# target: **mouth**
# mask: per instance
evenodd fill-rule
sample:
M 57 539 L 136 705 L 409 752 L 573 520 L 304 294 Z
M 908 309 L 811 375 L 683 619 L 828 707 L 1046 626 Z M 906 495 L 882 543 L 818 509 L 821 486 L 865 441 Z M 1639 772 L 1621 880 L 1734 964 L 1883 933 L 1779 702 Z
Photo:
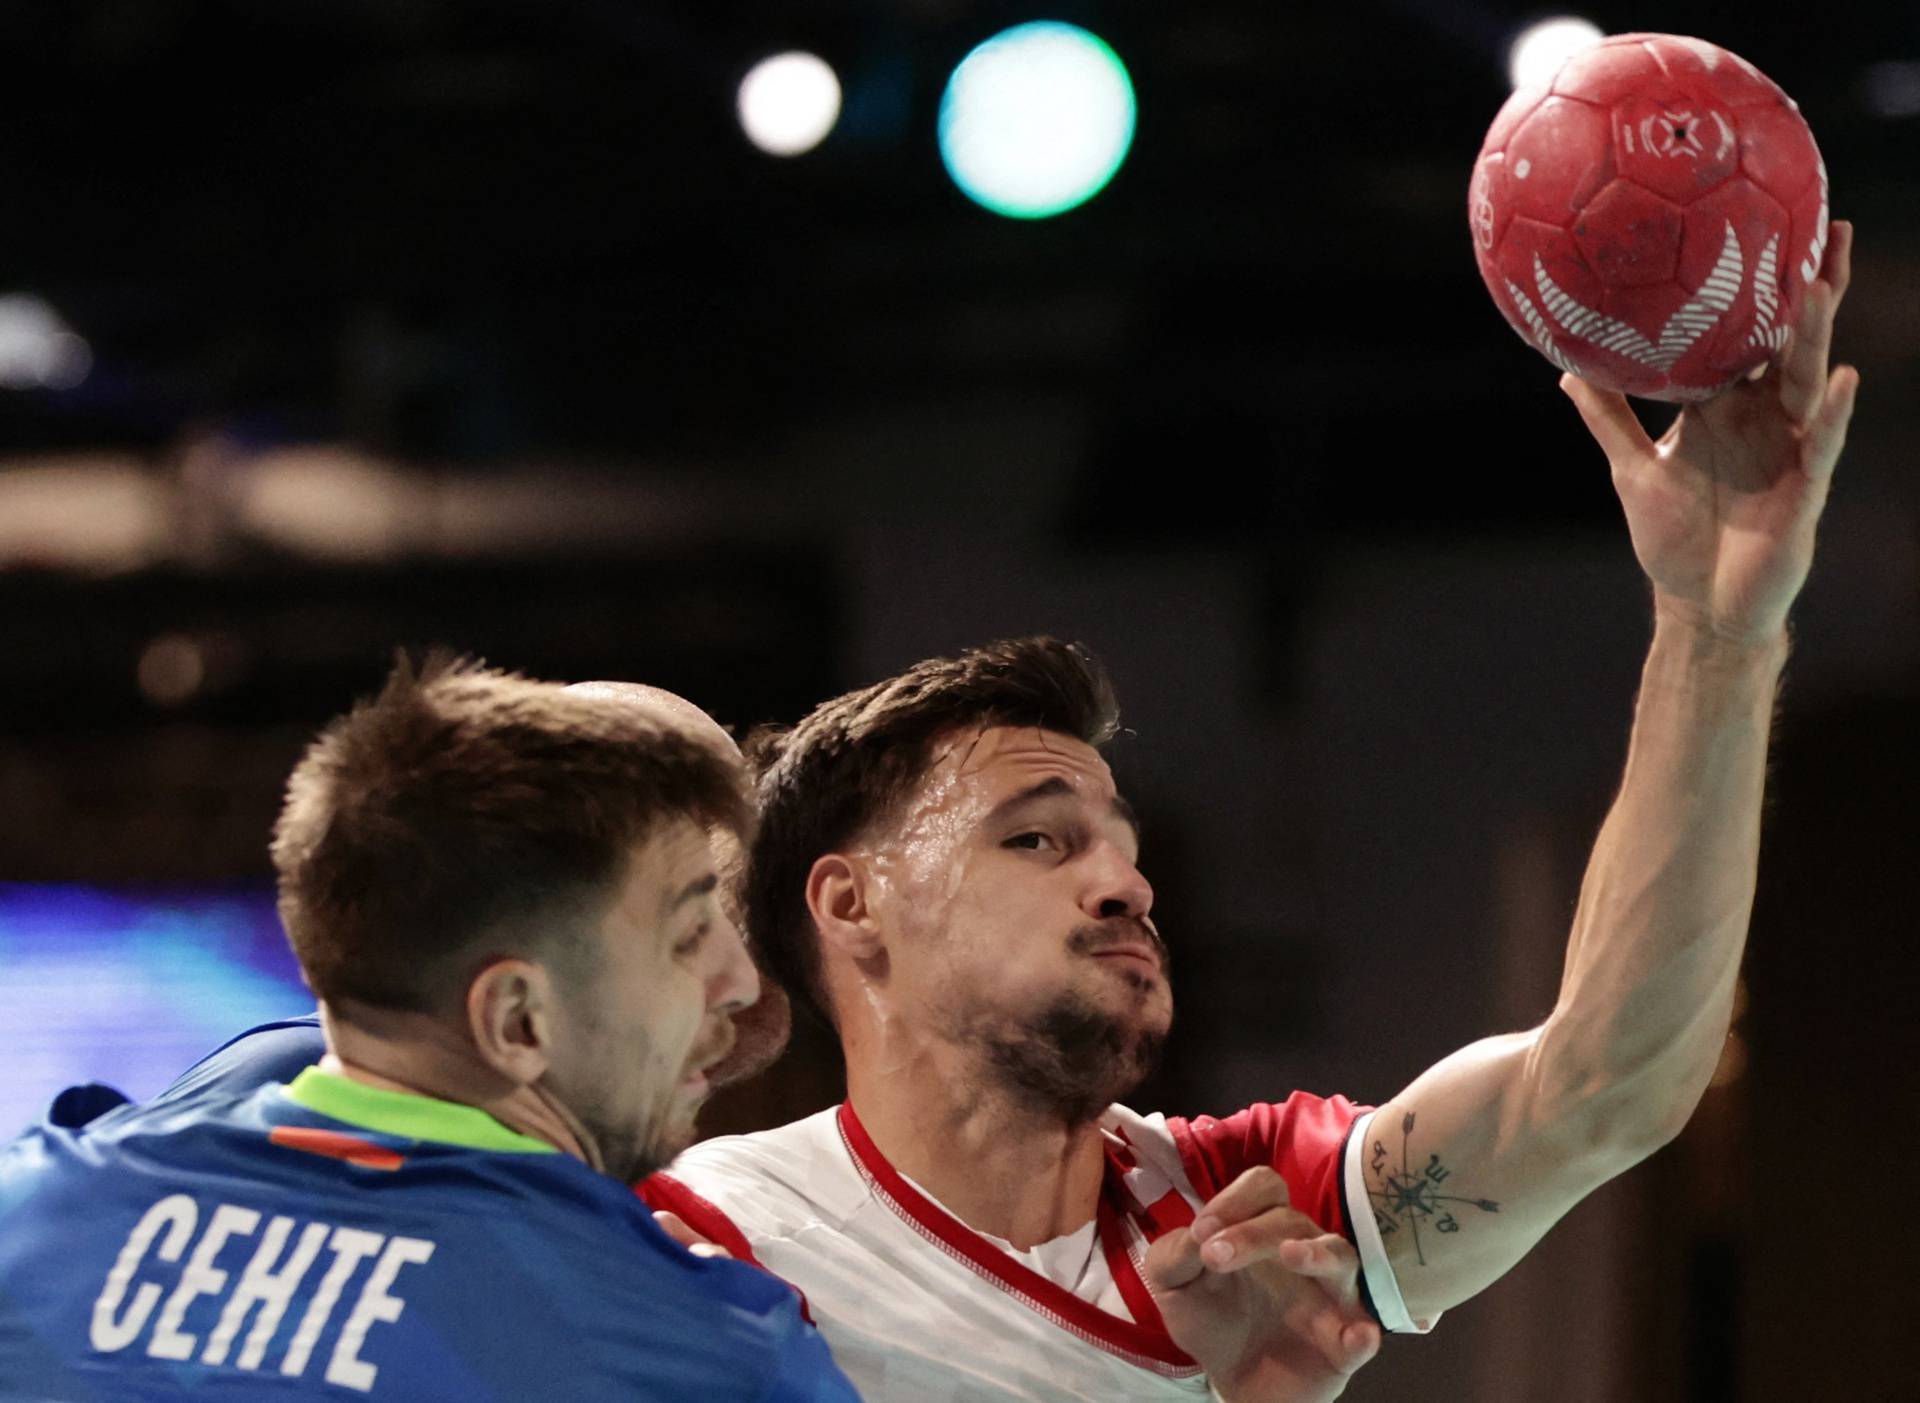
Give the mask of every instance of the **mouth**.
M 722 1043 L 697 1052 L 688 1059 L 688 1070 L 681 1080 L 682 1088 L 703 1095 L 711 1088 L 707 1073 L 730 1055 L 734 1040 L 731 1036 Z
M 1092 954 L 1095 959 L 1120 963 L 1123 967 L 1132 966 L 1157 975 L 1162 974 L 1162 965 L 1158 952 L 1148 945 L 1140 943 L 1125 943 L 1106 947 Z

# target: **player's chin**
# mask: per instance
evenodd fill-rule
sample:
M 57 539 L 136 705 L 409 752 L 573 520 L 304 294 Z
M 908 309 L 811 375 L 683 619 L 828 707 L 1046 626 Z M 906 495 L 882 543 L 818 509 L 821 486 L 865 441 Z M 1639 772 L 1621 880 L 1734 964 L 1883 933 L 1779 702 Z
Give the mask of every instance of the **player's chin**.
M 1140 961 L 1100 962 L 1091 983 L 1098 1001 L 1113 1009 L 1126 1010 L 1130 1021 L 1170 1023 L 1172 1010 L 1172 990 L 1164 973 Z
M 1163 994 L 1155 997 L 1129 1001 L 1119 1005 L 1109 1000 L 1101 1011 L 1109 1023 L 1116 1048 L 1149 1048 L 1164 1043 L 1171 1029 L 1173 1010 Z
M 1163 1040 L 1169 1035 L 1172 1023 L 1172 1011 L 1170 1003 L 1162 1002 L 1149 1009 L 1143 1009 L 1139 1017 L 1134 1020 L 1132 1031 L 1141 1038 L 1158 1041 Z
M 676 1104 L 651 1138 L 651 1158 L 657 1166 L 664 1166 L 696 1142 L 699 1137 L 697 1118 L 702 1102 L 687 1104 Z

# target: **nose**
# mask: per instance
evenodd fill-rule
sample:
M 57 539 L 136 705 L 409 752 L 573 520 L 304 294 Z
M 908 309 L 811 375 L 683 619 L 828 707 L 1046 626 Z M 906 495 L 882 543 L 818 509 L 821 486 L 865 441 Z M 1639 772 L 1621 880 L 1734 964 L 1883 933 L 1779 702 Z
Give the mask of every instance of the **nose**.
M 1101 843 L 1098 848 L 1092 878 L 1082 896 L 1082 909 L 1094 919 L 1125 917 L 1143 920 L 1149 915 L 1153 902 L 1153 890 L 1133 859 L 1124 850 L 1111 843 Z
M 752 1006 L 760 996 L 759 973 L 734 922 L 723 916 L 711 942 L 716 959 L 707 981 L 707 1002 L 709 1010 L 731 1014 Z

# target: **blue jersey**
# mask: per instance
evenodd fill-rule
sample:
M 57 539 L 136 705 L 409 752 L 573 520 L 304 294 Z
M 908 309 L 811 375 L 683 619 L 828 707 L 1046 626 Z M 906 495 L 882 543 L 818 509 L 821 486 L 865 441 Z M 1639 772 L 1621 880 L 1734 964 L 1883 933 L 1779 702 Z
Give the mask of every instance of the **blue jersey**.
M 183 1073 L 150 1104 L 215 1090 L 250 1091 L 268 1083 L 292 1082 L 302 1070 L 319 1062 L 326 1050 L 317 1011 L 258 1025 L 234 1036 Z
M 854 1403 L 855 1396 L 787 1286 L 741 1262 L 694 1257 L 665 1235 L 627 1187 L 469 1107 L 370 1088 L 311 1069 L 292 1080 L 236 1091 L 213 1077 L 143 1105 L 106 1109 L 99 1093 L 66 1093 L 48 1119 L 0 1151 L 0 1398 L 34 1400 L 384 1398 L 400 1400 L 762 1400 L 766 1403 Z

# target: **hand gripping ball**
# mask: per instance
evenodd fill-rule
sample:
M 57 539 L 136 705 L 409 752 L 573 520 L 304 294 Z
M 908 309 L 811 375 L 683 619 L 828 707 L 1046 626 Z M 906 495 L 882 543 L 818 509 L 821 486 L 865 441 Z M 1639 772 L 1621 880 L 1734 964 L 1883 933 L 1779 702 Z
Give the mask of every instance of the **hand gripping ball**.
M 1517 89 L 1492 122 L 1472 175 L 1468 215 L 1481 276 L 1510 325 L 1547 359 L 1603 388 L 1670 402 L 1706 399 L 1767 360 L 1782 345 L 1806 287 L 1820 272 L 1828 234 L 1828 193 L 1825 166 L 1797 105 L 1746 60 L 1698 38 L 1630 33 L 1609 39 L 1566 60 L 1547 87 Z

